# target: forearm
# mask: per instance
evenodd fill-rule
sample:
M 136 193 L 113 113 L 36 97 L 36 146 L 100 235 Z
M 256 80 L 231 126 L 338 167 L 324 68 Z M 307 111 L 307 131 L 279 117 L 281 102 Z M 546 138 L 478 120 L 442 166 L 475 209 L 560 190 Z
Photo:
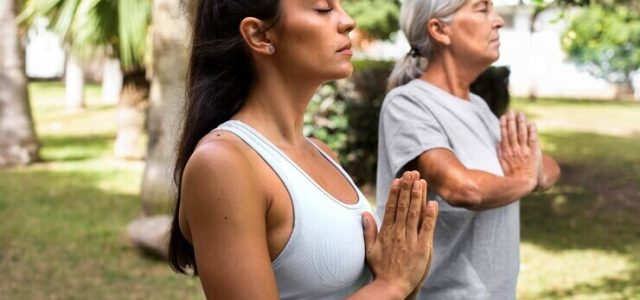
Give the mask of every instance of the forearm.
M 435 191 L 442 196 L 446 201 L 455 206 L 459 206 L 474 210 L 485 210 L 505 206 L 519 199 L 533 191 L 535 187 L 535 182 L 528 180 L 523 176 L 497 176 L 484 171 L 472 170 L 467 170 L 466 175 L 467 179 L 442 190 L 442 192 L 438 192 L 438 186 Z

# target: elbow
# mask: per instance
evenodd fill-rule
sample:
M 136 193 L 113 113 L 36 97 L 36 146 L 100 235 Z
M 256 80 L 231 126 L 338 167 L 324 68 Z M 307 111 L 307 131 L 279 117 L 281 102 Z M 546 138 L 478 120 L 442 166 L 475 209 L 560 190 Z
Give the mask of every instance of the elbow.
M 465 208 L 471 210 L 479 210 L 482 204 L 483 199 L 481 190 L 477 184 L 471 180 L 468 180 L 463 183 L 457 185 L 447 190 L 442 193 L 442 197 L 452 206 Z

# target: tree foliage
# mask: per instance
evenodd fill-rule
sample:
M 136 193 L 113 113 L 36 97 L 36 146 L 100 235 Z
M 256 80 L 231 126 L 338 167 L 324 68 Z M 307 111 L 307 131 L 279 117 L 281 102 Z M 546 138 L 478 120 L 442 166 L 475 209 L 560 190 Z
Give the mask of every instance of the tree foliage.
M 347 0 L 343 2 L 345 9 L 355 20 L 359 29 L 363 32 L 370 38 L 386 40 L 390 35 L 398 30 L 398 22 L 400 7 L 400 0 Z
M 151 13 L 151 0 L 26 0 L 19 18 L 22 22 L 29 24 L 39 17 L 46 17 L 50 19 L 51 26 L 64 40 L 69 49 L 78 56 L 88 58 L 100 51 L 109 52 L 114 56 L 119 58 L 125 69 L 142 67 L 148 49 L 147 44 L 147 37 Z
M 568 27 L 562 36 L 562 47 L 576 64 L 593 75 L 607 80 L 611 82 L 629 84 L 631 73 L 640 68 L 640 13 L 626 5 L 591 5 L 582 9 L 571 19 Z

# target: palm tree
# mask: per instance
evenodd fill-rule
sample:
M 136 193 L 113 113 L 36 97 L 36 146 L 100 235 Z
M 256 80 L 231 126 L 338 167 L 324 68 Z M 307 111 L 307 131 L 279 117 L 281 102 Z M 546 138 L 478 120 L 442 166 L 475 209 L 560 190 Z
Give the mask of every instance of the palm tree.
M 186 65 L 190 32 L 190 28 L 187 16 L 189 11 L 193 11 L 194 0 L 154 0 L 153 11 L 153 75 L 149 109 L 149 138 L 147 158 L 143 179 L 141 197 L 144 217 L 133 221 L 129 226 L 129 238 L 137 245 L 148 252 L 160 256 L 166 255 L 166 241 L 168 225 L 170 218 L 167 214 L 173 197 L 173 163 L 175 156 L 176 142 L 180 132 L 179 126 L 180 108 L 184 102 Z
M 25 73 L 24 52 L 19 42 L 19 32 L 16 17 L 18 6 L 17 0 L 1 0 L 0 5 L 0 138 L 0 167 L 26 164 L 36 160 L 38 156 L 39 147 L 31 114 L 27 86 L 27 79 Z
M 61 36 L 70 55 L 70 63 L 75 59 L 86 60 L 98 56 L 109 56 L 119 59 L 123 75 L 122 91 L 120 97 L 118 111 L 118 132 L 115 144 L 115 153 L 118 158 L 139 158 L 143 156 L 141 143 L 144 131 L 145 116 L 149 87 L 149 82 L 146 77 L 145 59 L 147 55 L 147 40 L 151 10 L 151 0 L 27 0 L 19 19 L 28 24 L 37 18 L 42 16 L 50 18 L 53 29 Z

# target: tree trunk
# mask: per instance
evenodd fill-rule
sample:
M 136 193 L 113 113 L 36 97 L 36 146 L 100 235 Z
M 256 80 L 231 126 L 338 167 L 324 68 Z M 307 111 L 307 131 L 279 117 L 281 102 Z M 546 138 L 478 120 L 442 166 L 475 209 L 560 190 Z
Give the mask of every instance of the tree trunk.
M 144 173 L 141 198 L 145 215 L 151 215 L 169 212 L 175 191 L 173 183 L 173 171 L 177 141 L 180 134 L 179 122 L 181 109 L 185 101 L 185 79 L 190 29 L 186 11 L 193 0 L 155 0 L 153 10 L 153 52 L 154 62 L 149 117 L 149 138 L 147 158 L 147 162 Z
M 125 71 L 123 78 L 123 86 L 117 112 L 117 119 L 118 129 L 114 149 L 116 157 L 124 159 L 142 159 L 144 156 L 144 139 L 145 121 L 149 90 L 149 83 L 146 78 L 145 70 Z
M 189 28 L 184 4 L 191 8 L 195 0 L 154 0 L 153 13 L 153 75 L 149 105 L 148 134 L 149 138 L 146 163 L 143 178 L 141 196 L 144 217 L 133 221 L 129 224 L 128 233 L 130 240 L 141 249 L 155 256 L 166 257 L 171 216 L 171 208 L 175 189 L 173 183 L 173 169 L 175 158 L 176 143 L 180 134 L 179 121 L 181 108 L 184 103 L 185 87 L 185 81 Z
M 118 103 L 122 91 L 123 81 L 123 76 L 120 65 L 120 61 L 116 58 L 109 58 L 105 60 L 103 67 L 102 92 L 102 95 L 101 95 L 103 103 L 108 104 L 112 104 L 114 105 Z
M 635 99 L 634 94 L 634 88 L 631 80 L 629 76 L 628 76 L 626 81 L 622 82 L 617 85 L 615 100 L 624 100 L 631 101 Z
M 70 111 L 77 111 L 83 109 L 85 106 L 85 77 L 84 71 L 78 59 L 73 54 L 69 53 L 67 56 L 65 71 L 65 88 L 66 108 Z
M 25 74 L 24 51 L 19 42 L 18 25 L 16 21 L 17 7 L 17 0 L 1 0 L 0 5 L 0 167 L 23 165 L 37 160 L 38 156 L 39 146 L 30 109 L 29 98 L 27 87 L 27 79 Z

